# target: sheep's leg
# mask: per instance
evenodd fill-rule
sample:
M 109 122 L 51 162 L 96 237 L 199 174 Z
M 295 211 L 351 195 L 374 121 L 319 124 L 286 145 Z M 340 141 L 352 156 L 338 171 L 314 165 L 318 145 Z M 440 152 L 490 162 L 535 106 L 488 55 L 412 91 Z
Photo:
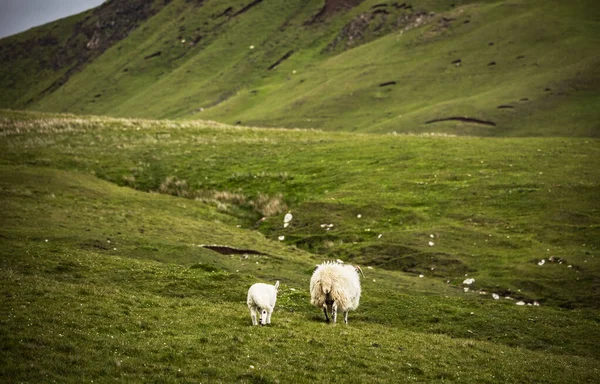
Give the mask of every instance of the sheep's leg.
M 257 319 L 256 308 L 252 306 L 249 306 L 252 321 L 252 325 L 258 325 Z
M 337 315 L 337 303 L 334 302 L 332 305 L 332 313 L 333 323 L 336 323 Z
M 328 316 L 327 309 L 327 304 L 323 304 L 323 310 L 325 317 L 326 322 L 329 322 L 330 320 Z
M 267 324 L 271 324 L 271 317 L 273 310 L 272 306 L 271 308 L 270 306 L 267 310 L 267 318 L 266 322 Z
M 348 311 L 345 311 L 344 314 L 344 320 L 345 324 L 348 324 Z

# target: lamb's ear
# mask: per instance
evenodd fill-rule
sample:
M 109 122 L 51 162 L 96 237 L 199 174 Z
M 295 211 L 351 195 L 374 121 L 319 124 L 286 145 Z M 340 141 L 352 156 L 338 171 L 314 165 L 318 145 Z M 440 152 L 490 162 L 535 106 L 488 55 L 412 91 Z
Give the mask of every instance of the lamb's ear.
M 281 282 L 277 281 L 276 282 L 275 286 L 276 290 L 278 290 L 280 283 Z

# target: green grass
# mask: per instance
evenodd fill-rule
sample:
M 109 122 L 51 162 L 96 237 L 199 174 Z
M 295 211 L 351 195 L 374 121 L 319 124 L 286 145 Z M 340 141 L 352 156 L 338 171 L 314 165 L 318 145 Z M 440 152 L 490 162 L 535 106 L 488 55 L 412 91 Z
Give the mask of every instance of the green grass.
M 300 382 L 328 381 L 429 382 L 594 382 L 598 374 L 598 243 L 599 141 L 591 139 L 561 138 L 487 139 L 432 136 L 368 135 L 312 131 L 240 128 L 208 123 L 117 119 L 2 111 L 0 123 L 0 261 L 2 309 L 0 374 L 4 381 L 43 382 L 121 381 L 142 382 Z M 309 305 L 308 282 L 315 264 L 336 257 L 362 265 L 365 275 L 361 304 L 346 326 L 324 324 L 321 312 Z M 245 300 L 248 287 L 256 281 L 273 282 L 281 279 L 282 287 L 271 327 L 252 328 Z M 222 255 L 201 247 L 205 243 L 259 251 L 266 255 Z M 259 195 L 280 204 L 257 229 Z M 289 228 L 282 228 L 285 208 L 295 215 Z M 463 291 L 465 274 L 476 279 L 469 292 Z M 516 306 L 518 300 L 541 302 L 541 306 Z M 168 176 L 181 182 L 164 184 Z M 335 224 L 328 232 L 320 224 Z
M 367 0 L 348 11 L 336 13 L 320 22 L 307 24 L 323 7 L 323 1 L 264 1 L 236 17 L 219 16 L 230 6 L 233 12 L 240 11 L 247 1 L 205 1 L 201 7 L 195 2 L 174 0 L 97 58 L 93 58 L 56 91 L 40 96 L 40 92 L 63 73 L 49 73 L 41 63 L 56 55 L 51 46 L 33 55 L 40 60 L 8 61 L 0 78 L 0 86 L 10 91 L 0 102 L 0 107 L 138 118 L 207 119 L 252 126 L 316 128 L 331 131 L 422 133 L 427 132 L 496 137 L 598 137 L 600 101 L 598 47 L 600 32 L 594 16 L 599 9 L 596 1 L 456 1 L 453 8 L 447 1 L 412 1 L 413 11 L 399 10 L 388 4 L 386 16 L 372 14 L 379 0 Z M 68 19 L 0 42 L 0 48 L 9 55 L 15 52 L 14 42 L 54 36 L 60 45 L 70 35 L 72 19 Z M 348 37 L 341 32 L 362 17 L 372 21 L 355 37 L 358 42 L 347 46 Z M 496 123 L 495 127 L 454 121 L 426 124 L 430 120 L 464 116 Z M 267 69 L 290 51 L 294 53 L 273 70 Z M 397 85 L 381 87 L 382 83 L 395 81 Z M 342 43 L 329 48 L 342 35 Z M 460 67 L 451 63 L 460 58 Z M 421 13 L 421 24 L 414 24 Z M 87 53 L 84 40 L 80 48 Z M 147 58 L 158 51 L 162 55 Z

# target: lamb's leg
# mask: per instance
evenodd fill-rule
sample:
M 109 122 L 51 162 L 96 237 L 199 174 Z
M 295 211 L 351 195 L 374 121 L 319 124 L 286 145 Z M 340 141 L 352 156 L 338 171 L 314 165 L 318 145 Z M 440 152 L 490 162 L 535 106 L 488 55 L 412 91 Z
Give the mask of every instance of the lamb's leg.
M 336 323 L 337 315 L 337 303 L 334 302 L 332 305 L 332 315 L 334 325 Z
M 330 321 L 328 316 L 327 309 L 327 304 L 323 304 L 323 310 L 325 317 L 326 322 L 329 322 Z
M 344 320 L 345 324 L 348 324 L 348 311 L 345 311 L 344 314 Z
M 252 321 L 252 325 L 258 325 L 257 319 L 256 308 L 252 306 L 249 306 Z

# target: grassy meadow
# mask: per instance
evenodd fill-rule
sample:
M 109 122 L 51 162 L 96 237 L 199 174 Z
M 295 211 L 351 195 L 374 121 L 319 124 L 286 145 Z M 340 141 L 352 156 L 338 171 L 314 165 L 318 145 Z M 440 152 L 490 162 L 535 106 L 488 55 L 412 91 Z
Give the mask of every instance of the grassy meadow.
M 597 381 L 600 333 L 598 312 L 600 267 L 598 256 L 600 141 L 586 138 L 483 138 L 446 135 L 380 135 L 230 126 L 214 122 L 124 119 L 1 110 L 0 115 L 0 288 L 2 295 L 0 376 L 3 382 L 234 382 L 257 383 L 298 382 L 525 382 L 556 383 Z M 365 274 L 361 306 L 349 316 L 349 325 L 324 323 L 321 311 L 309 305 L 308 282 L 315 264 L 334 258 L 361 265 Z M 252 328 L 245 300 L 247 289 L 253 282 L 282 282 L 272 326 Z M 202 246 L 215 244 L 246 251 L 221 254 Z M 295 216 L 288 228 L 283 228 L 282 218 L 288 210 Z

